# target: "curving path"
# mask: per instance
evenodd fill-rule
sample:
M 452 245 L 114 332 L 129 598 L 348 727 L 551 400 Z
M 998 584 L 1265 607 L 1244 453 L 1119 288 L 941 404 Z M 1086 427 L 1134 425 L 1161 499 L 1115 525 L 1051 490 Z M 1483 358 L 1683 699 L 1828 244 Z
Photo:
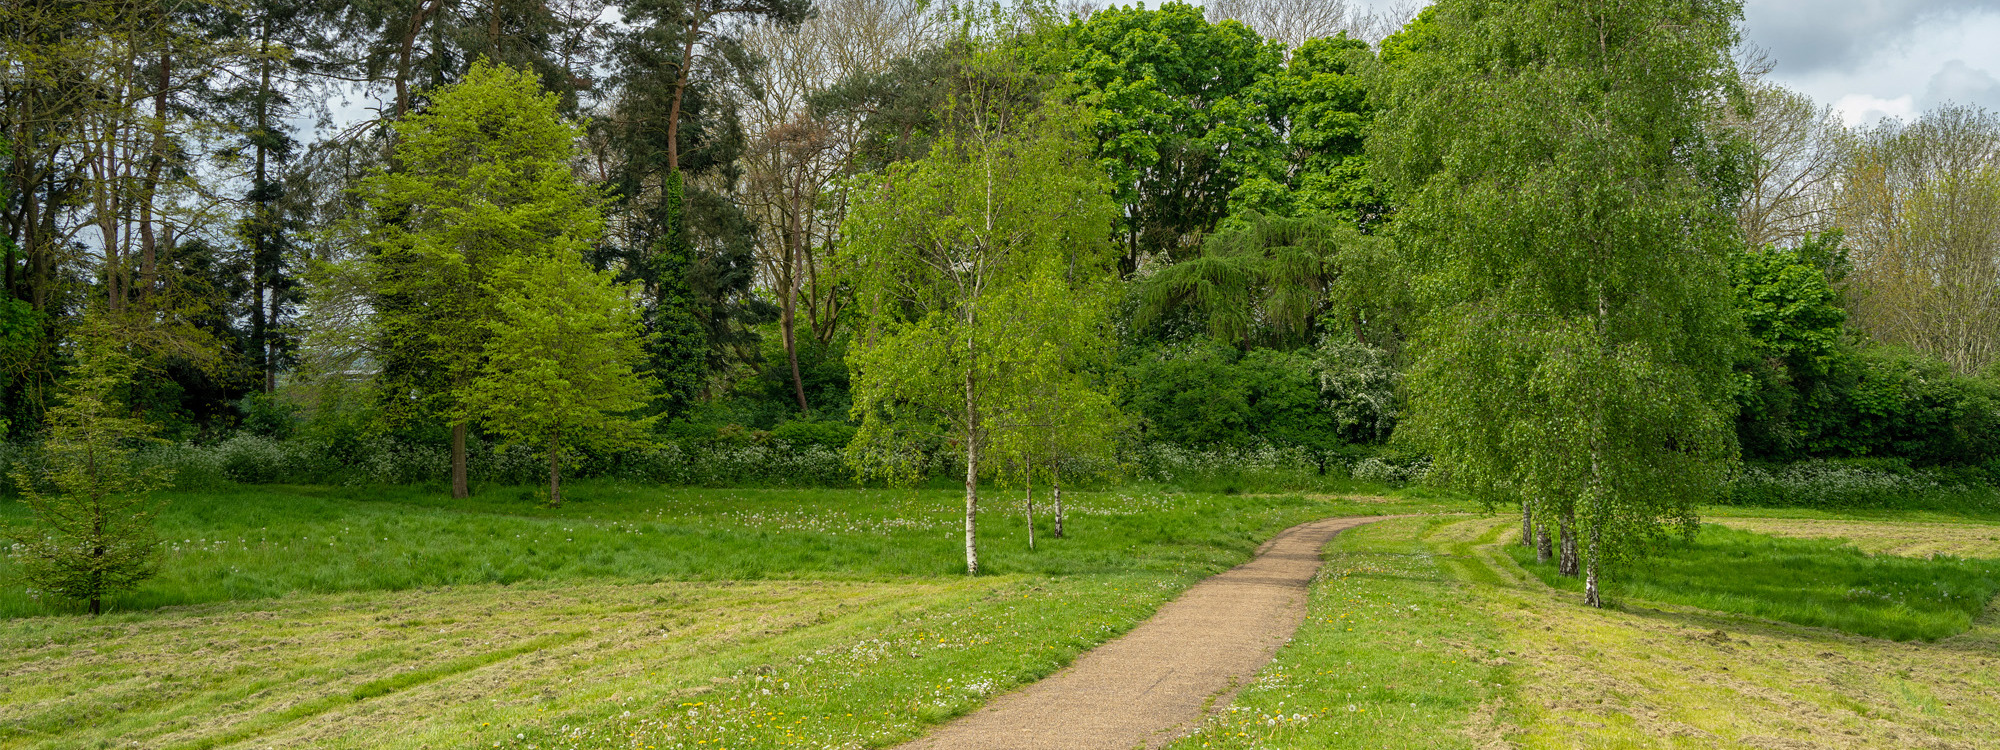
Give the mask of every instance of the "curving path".
M 1062 672 L 1003 697 L 921 739 L 901 746 L 902 750 L 1128 750 L 1136 747 L 1157 748 L 1193 728 L 1210 708 L 1224 705 L 1295 631 L 1303 619 L 1308 585 L 1321 563 L 1320 550 L 1336 533 L 1383 517 L 1328 519 L 1289 528 L 1262 546 L 1253 560 L 1199 583 L 1124 636 L 1084 654 Z

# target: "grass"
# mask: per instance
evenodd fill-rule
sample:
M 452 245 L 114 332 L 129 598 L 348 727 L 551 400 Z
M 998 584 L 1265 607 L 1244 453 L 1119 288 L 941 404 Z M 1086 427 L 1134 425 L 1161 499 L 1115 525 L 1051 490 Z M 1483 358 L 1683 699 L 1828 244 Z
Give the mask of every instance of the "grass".
M 962 494 L 937 490 L 686 490 L 613 483 L 579 483 L 562 509 L 543 509 L 511 490 L 488 491 L 464 501 L 412 488 L 370 489 L 246 486 L 210 493 L 170 493 L 158 527 L 167 544 L 161 576 L 107 602 L 113 609 L 148 610 L 168 606 L 350 591 L 393 591 L 455 585 L 566 581 L 740 580 L 958 575 L 963 573 Z M 1053 540 L 1045 507 L 1039 515 L 1038 550 L 1029 551 L 1017 492 L 990 491 L 982 515 L 982 570 L 997 574 L 1074 575 L 1142 572 L 1200 577 L 1234 565 L 1275 531 L 1309 519 L 1438 506 L 1439 500 L 1384 505 L 1343 501 L 1334 496 L 1185 494 L 1146 487 L 1106 492 L 1067 492 L 1069 538 Z M 38 599 L 19 585 L 0 588 L 0 618 L 80 612 L 76 603 Z M 20 503 L 0 500 L 0 522 L 23 520 Z M 0 560 L 0 581 L 10 577 L 10 565 Z
M 0 748 L 162 747 L 604 748 L 889 747 L 1053 670 L 1138 623 L 1194 581 L 1243 559 L 1269 534 L 1305 519 L 1470 509 L 1444 499 L 1177 493 L 1147 487 L 1071 496 L 1071 539 L 1051 540 L 1045 524 L 1029 553 L 1015 498 L 995 491 L 982 518 L 984 576 L 961 574 L 956 494 L 947 491 L 675 490 L 586 482 L 565 509 L 543 510 L 502 491 L 459 502 L 410 489 L 259 488 L 176 498 L 162 526 L 178 536 L 166 576 L 96 619 L 10 591 L 0 602 L 23 616 L 0 619 Z M 1429 515 L 1381 521 L 1337 536 L 1310 593 L 1304 625 L 1261 673 L 1176 748 L 1960 747 L 1990 745 L 2000 714 L 2000 610 L 1954 576 L 1994 562 L 1868 554 L 1829 539 L 1772 537 L 1720 528 L 1652 567 L 1653 589 L 1638 588 L 1636 567 L 1617 591 L 1624 606 L 1594 611 L 1513 558 L 1511 517 Z M 1880 579 L 1913 611 L 1970 618 L 1956 634 L 1904 642 L 1785 622 L 1742 603 L 1819 602 L 1865 620 L 1896 609 L 1834 596 Z M 1924 556 L 1915 543 L 1949 527 L 1952 545 L 1976 545 L 2000 527 L 1929 516 L 1756 518 L 1736 511 L 1723 520 L 1796 537 L 1844 537 Z M 1942 581 L 1953 596 L 1925 598 Z
M 1923 559 L 1868 554 L 1850 545 L 1831 540 L 1783 538 L 1710 524 L 1703 527 L 1692 542 L 1671 545 L 1656 555 L 1615 572 L 1605 591 L 1614 599 L 1627 598 L 1692 606 L 1719 612 L 1729 612 L 1895 640 L 1936 640 L 1966 631 L 2000 589 L 2000 561 L 1946 557 Z M 1535 563 L 1532 549 L 1509 544 L 1507 552 L 1546 583 L 1562 590 L 1582 591 L 1581 580 L 1558 576 L 1553 563 Z
M 1314 518 L 1437 509 L 1437 501 L 1187 494 L 1147 489 L 1065 495 L 1072 506 L 1067 539 L 1050 539 L 1045 524 L 1031 553 L 1012 498 L 996 492 L 982 521 L 983 576 L 963 576 L 956 495 L 941 491 L 667 490 L 587 483 L 562 510 L 542 509 L 498 491 L 460 502 L 405 488 L 372 493 L 316 488 L 256 488 L 174 497 L 161 529 L 175 539 L 163 574 L 98 618 L 47 615 L 75 609 L 10 590 L 1 601 L 15 616 L 0 623 L 0 748 L 295 746 L 422 748 L 465 747 L 697 747 L 882 746 L 904 740 L 1013 687 L 1045 676 L 1089 648 L 1130 628 L 1193 582 L 1239 562 L 1277 530 Z
M 1306 619 L 1291 641 L 1229 705 L 1192 734 L 1169 746 L 1175 750 L 1203 748 L 1473 748 L 1477 737 L 1463 730 L 1481 706 L 1504 692 L 1511 679 L 1490 617 L 1478 608 L 1478 596 L 1454 575 L 1453 568 L 1424 538 L 1463 519 L 1434 517 L 1387 520 L 1345 531 L 1330 544 L 1310 596 Z

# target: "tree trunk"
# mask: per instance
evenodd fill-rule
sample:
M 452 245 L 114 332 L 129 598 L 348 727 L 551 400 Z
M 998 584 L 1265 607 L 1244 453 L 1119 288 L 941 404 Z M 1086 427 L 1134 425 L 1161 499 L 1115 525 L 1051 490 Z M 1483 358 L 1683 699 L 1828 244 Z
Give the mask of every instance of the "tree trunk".
M 1534 534 L 1531 506 L 1528 501 L 1523 500 L 1521 504 L 1521 525 L 1520 545 L 1530 547 L 1533 543 L 1533 532 Z
M 1559 575 L 1573 578 L 1579 576 L 1579 565 L 1574 514 L 1573 509 L 1565 509 L 1560 520 L 1560 556 L 1558 564 Z
M 977 458 L 978 450 L 972 429 L 968 429 L 966 449 L 965 502 L 965 555 L 968 575 L 977 575 L 978 566 L 976 539 L 977 484 Z M 968 380 L 968 406 L 970 411 L 971 395 L 970 377 Z
M 781 338 L 787 357 L 797 405 L 800 412 L 805 413 L 809 408 L 804 390 L 796 343 L 795 329 L 796 291 L 788 283 L 783 295 L 783 306 L 781 310 Z
M 451 443 L 451 496 L 456 499 L 468 498 L 470 494 L 467 473 L 467 425 L 462 423 L 452 424 Z
M 1034 534 L 1034 511 L 1033 488 L 1032 459 L 1027 462 L 1026 483 L 1026 516 L 1028 525 L 1027 536 L 1028 545 L 1031 551 L 1035 549 Z
M 1546 563 L 1553 557 L 1553 541 L 1547 524 L 1543 523 L 1537 526 L 1536 532 L 1537 540 L 1536 546 L 1537 550 L 1537 562 Z
M 562 501 L 560 482 L 559 457 L 560 448 L 559 443 L 559 432 L 552 431 L 549 446 L 549 507 L 561 507 Z
M 1600 595 L 1599 584 L 1600 562 L 1599 556 L 1600 536 L 1600 526 L 1594 523 L 1590 525 L 1587 558 L 1587 574 L 1585 580 L 1585 602 L 1588 606 L 1600 608 L 1604 605 Z
M 1064 538 L 1064 511 L 1062 500 L 1058 465 L 1051 463 L 1052 477 L 1053 523 L 1052 535 L 1055 538 Z

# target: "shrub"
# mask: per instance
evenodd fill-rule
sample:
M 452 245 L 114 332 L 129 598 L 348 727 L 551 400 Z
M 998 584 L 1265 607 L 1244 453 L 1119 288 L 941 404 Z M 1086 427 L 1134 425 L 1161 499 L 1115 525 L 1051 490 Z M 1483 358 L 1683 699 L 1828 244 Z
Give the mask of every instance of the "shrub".
M 1982 469 L 1912 468 L 1906 459 L 1881 459 L 1813 460 L 1784 464 L 1750 464 L 1731 483 L 1723 501 L 1732 505 L 1768 507 L 1796 507 L 1830 509 L 1927 509 L 1984 512 L 2000 511 L 2000 492 Z

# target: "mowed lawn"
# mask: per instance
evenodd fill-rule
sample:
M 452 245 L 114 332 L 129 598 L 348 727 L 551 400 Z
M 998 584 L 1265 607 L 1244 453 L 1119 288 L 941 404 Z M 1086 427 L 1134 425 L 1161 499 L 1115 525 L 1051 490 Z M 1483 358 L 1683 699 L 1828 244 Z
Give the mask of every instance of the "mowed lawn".
M 0 621 L 0 747 L 850 748 L 891 746 L 1049 672 L 1137 623 L 1193 582 L 1247 558 L 1259 542 L 1289 525 L 1326 516 L 1408 514 L 1345 532 L 1330 544 L 1300 632 L 1250 684 L 1174 748 L 1987 747 L 2000 732 L 2000 607 L 1976 603 L 2000 524 L 1925 515 L 1803 518 L 1733 509 L 1703 541 L 1619 583 L 1616 607 L 1593 611 L 1517 557 L 1514 519 L 1418 492 L 1408 496 L 1192 494 L 1143 489 L 1071 494 L 1070 538 L 1053 540 L 1044 514 L 1031 552 L 1016 496 L 996 490 L 982 519 L 986 576 L 964 577 L 956 492 L 669 490 L 587 484 L 571 506 L 549 511 L 496 491 L 463 503 L 405 490 L 260 489 L 178 498 L 161 527 L 178 536 L 165 576 L 94 620 L 8 590 L 11 618 Z M 1897 604 L 1929 629 L 1901 641 L 1855 633 L 1875 627 L 1882 597 L 1828 593 L 1869 576 L 1946 585 Z M 1744 574 L 1776 571 L 1817 588 L 1744 586 Z M 1941 529 L 1958 558 L 1936 556 Z
M 2000 524 L 1942 520 L 1927 514 L 1844 520 L 1839 541 L 1822 525 L 1756 517 L 1738 508 L 1723 523 L 1787 531 L 1787 538 L 1717 533 L 1661 562 L 1608 610 L 1583 608 L 1580 593 L 1550 586 L 1516 559 L 1517 518 L 1433 516 L 1387 520 L 1350 531 L 1333 540 L 1301 629 L 1265 670 L 1197 733 L 1173 745 L 1172 750 L 1278 748 L 1992 748 L 2000 734 L 2000 601 L 1987 600 L 1979 615 L 1932 639 L 1901 641 L 1641 596 L 1665 596 L 1656 581 L 1671 577 L 1681 586 L 1671 597 L 1808 618 L 1831 613 L 1834 624 L 1873 628 L 1853 615 L 1882 611 L 1882 598 L 1865 591 L 1837 603 L 1818 590 L 1791 592 L 1748 588 L 1735 578 L 1762 567 L 1782 568 L 1802 580 L 1850 582 L 1860 575 L 1908 580 L 1924 574 L 1964 586 L 1968 575 L 2000 567 L 2000 560 L 1865 555 L 1840 540 L 1854 538 L 1875 549 L 1919 549 L 1935 525 L 1949 524 L 1966 552 L 1984 551 L 1971 540 L 2000 535 Z M 1899 606 L 1933 622 L 1956 619 L 1962 603 L 1941 594 L 1908 597 Z M 1691 575 L 1684 562 L 1774 551 L 1779 557 Z
M 1331 495 L 1250 496 L 1156 491 L 1068 492 L 1067 538 L 1055 540 L 1044 508 L 1031 551 L 1017 493 L 995 489 L 982 519 L 982 576 L 963 575 L 961 495 L 932 490 L 677 490 L 584 483 L 564 508 L 549 511 L 501 490 L 459 502 L 408 489 L 257 488 L 174 497 L 159 526 L 170 542 L 163 573 L 98 618 L 79 616 L 73 603 L 44 601 L 13 582 L 0 597 L 0 747 L 871 747 L 893 743 L 1058 668 L 1079 653 L 1130 628 L 1189 584 L 1247 559 L 1258 544 L 1289 525 L 1329 516 L 1472 510 L 1450 501 Z M 18 503 L 0 511 L 18 520 Z

